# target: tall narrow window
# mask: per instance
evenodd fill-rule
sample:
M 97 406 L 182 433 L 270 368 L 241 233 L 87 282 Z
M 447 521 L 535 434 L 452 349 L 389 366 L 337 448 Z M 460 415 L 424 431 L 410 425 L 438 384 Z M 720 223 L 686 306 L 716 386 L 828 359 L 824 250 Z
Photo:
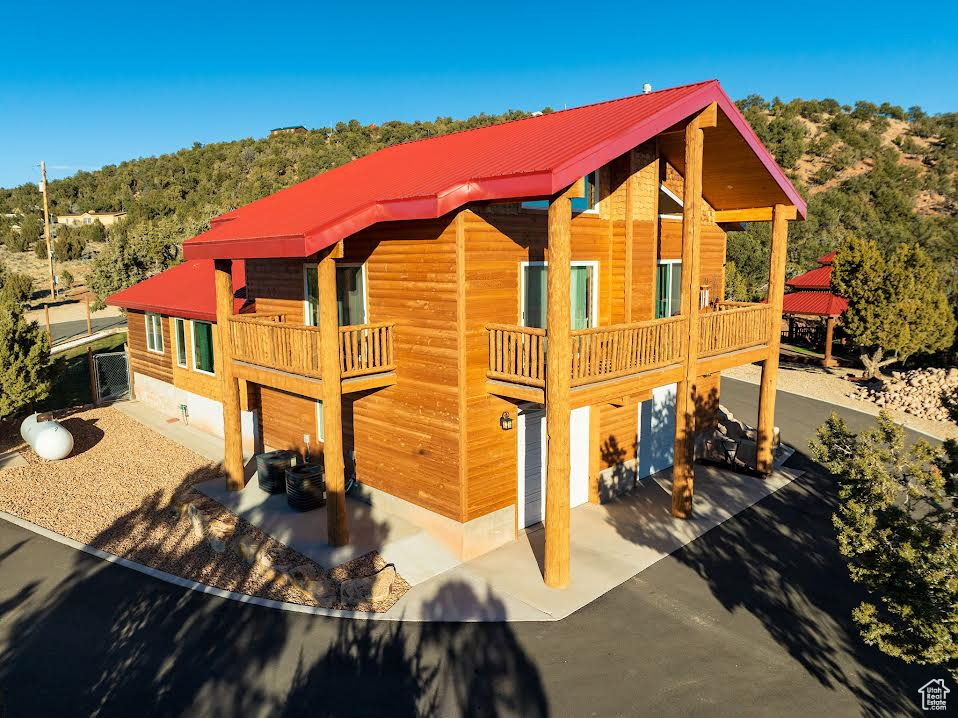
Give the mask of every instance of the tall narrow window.
M 663 318 L 678 315 L 681 311 L 681 264 L 677 262 L 659 262 L 656 280 L 656 318 Z
M 186 337 L 185 320 L 177 318 L 174 320 L 175 332 L 176 354 L 178 366 L 185 368 L 187 367 L 187 346 Z
M 151 352 L 158 353 L 163 353 L 164 349 L 163 342 L 162 319 L 159 314 L 147 313 L 145 316 L 147 349 Z
M 212 374 L 214 373 L 214 353 L 212 324 L 206 322 L 192 321 L 193 347 L 193 368 L 197 371 Z

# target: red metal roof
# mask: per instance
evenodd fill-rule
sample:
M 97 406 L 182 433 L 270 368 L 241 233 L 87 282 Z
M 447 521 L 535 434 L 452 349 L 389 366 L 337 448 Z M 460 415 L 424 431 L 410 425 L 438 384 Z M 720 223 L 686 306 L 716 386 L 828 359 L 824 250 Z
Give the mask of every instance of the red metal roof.
M 549 196 L 715 101 L 775 181 L 804 218 L 806 204 L 717 82 L 713 80 L 571 109 L 388 147 L 213 219 L 210 230 L 184 243 L 184 255 L 188 258 L 306 257 L 380 221 L 437 218 L 471 201 Z
M 832 265 L 823 265 L 786 281 L 787 286 L 800 289 L 812 289 L 831 290 L 831 284 L 830 280 L 832 271 Z
M 788 314 L 797 314 L 838 317 L 848 308 L 848 301 L 829 292 L 800 291 L 784 294 L 783 313 Z
M 826 265 L 831 265 L 833 262 L 836 254 L 835 250 L 824 255 L 816 260 L 819 264 Z
M 205 321 L 216 321 L 214 272 L 212 260 L 189 260 L 112 295 L 106 299 L 106 304 L 125 308 Z M 236 260 L 233 265 L 234 312 L 239 313 L 245 303 L 245 263 Z

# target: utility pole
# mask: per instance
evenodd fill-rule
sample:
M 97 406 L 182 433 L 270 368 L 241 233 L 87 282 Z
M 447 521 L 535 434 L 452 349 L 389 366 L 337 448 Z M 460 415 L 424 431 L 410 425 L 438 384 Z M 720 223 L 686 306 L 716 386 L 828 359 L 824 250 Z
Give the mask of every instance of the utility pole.
M 55 287 L 52 242 L 50 224 L 46 174 L 44 161 L 41 160 L 40 166 L 42 179 L 41 186 L 43 197 L 44 223 L 44 235 L 46 243 L 48 256 L 48 265 L 51 301 L 55 300 Z

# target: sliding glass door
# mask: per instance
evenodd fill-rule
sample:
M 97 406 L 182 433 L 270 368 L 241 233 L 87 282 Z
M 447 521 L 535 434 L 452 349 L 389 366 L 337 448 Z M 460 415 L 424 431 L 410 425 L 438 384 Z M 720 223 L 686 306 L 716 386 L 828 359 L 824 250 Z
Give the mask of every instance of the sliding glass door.
M 340 326 L 366 324 L 366 300 L 365 273 L 362 265 L 337 265 L 336 270 L 337 294 L 337 309 Z M 306 318 L 307 325 L 319 326 L 318 277 L 316 265 L 307 265 L 305 272 Z
M 576 330 L 595 326 L 595 264 L 574 264 L 571 268 L 570 297 L 571 317 L 571 329 Z M 545 328 L 547 308 L 547 264 L 524 264 L 523 268 L 522 281 L 522 325 L 528 327 Z

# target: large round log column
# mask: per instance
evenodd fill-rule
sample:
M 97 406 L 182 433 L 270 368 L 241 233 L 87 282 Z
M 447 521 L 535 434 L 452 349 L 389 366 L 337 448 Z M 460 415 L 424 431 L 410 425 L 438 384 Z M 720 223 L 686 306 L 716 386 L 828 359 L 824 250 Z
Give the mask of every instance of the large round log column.
M 565 588 L 570 580 L 570 471 L 571 315 L 570 289 L 571 279 L 571 196 L 581 196 L 583 182 L 579 181 L 569 189 L 550 199 L 548 211 L 547 331 L 545 402 L 547 433 L 547 470 L 546 483 L 544 581 L 551 588 Z
M 763 475 L 768 476 L 773 468 L 772 442 L 774 433 L 776 388 L 779 360 L 786 260 L 788 219 L 790 215 L 789 208 L 784 205 L 775 205 L 773 209 L 768 291 L 769 319 L 768 354 L 763 364 L 760 385 L 757 437 L 757 470 Z
M 336 288 L 336 254 L 341 255 L 341 244 L 329 250 L 320 260 L 317 267 L 320 338 L 320 358 L 322 381 L 324 432 L 324 442 L 323 455 L 327 496 L 327 522 L 328 542 L 335 547 L 348 544 L 348 529 L 346 515 L 344 451 L 342 429 L 342 398 L 339 323 Z
M 685 165 L 682 224 L 682 264 L 681 315 L 687 319 L 686 331 L 682 343 L 684 366 L 683 378 L 676 387 L 674 453 L 672 475 L 672 515 L 682 519 L 691 517 L 694 482 L 694 456 L 695 408 L 693 393 L 697 370 L 696 365 L 698 346 L 700 306 L 699 287 L 702 208 L 702 169 L 704 138 L 703 127 L 715 126 L 715 107 L 689 121 L 685 133 Z
M 214 264 L 217 329 L 219 340 L 218 352 L 214 353 L 215 372 L 220 378 L 223 409 L 224 431 L 224 469 L 226 474 L 227 488 L 231 490 L 242 490 L 245 485 L 245 466 L 242 447 L 242 433 L 239 383 L 233 372 L 232 349 L 230 322 L 233 312 L 232 261 L 228 259 L 215 259 Z

